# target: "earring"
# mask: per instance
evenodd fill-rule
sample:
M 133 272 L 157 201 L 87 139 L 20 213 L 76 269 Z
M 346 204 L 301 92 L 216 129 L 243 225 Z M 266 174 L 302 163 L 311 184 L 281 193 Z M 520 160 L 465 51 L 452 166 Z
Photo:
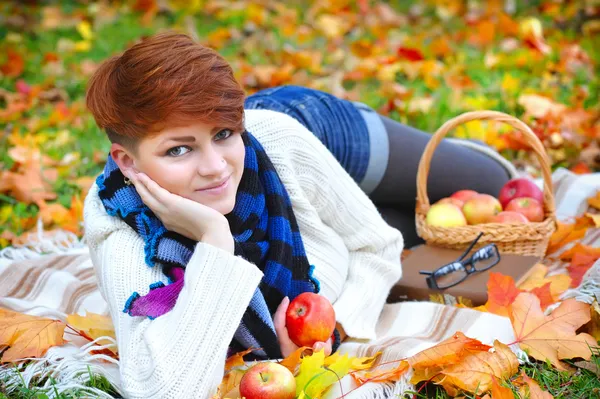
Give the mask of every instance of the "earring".
M 131 180 L 127 177 L 124 177 L 124 181 L 125 185 L 129 186 L 130 185 L 132 184 Z

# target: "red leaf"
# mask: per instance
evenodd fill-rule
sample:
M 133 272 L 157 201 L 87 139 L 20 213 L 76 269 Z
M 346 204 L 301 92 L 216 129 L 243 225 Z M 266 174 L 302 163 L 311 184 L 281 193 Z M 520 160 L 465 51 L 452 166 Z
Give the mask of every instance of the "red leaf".
M 508 315 L 508 306 L 510 306 L 521 291 L 516 287 L 514 279 L 510 276 L 508 276 L 495 272 L 491 272 L 487 285 L 488 291 L 488 300 L 485 306 L 488 312 L 506 316 Z
M 0 70 L 5 76 L 10 77 L 17 77 L 23 72 L 24 68 L 24 61 L 22 57 L 19 53 L 12 49 L 8 49 L 6 55 L 7 53 L 7 59 L 5 63 L 1 67 L 0 65 Z
M 401 58 L 408 59 L 406 60 L 413 61 L 420 61 L 424 60 L 424 56 L 423 55 L 419 49 L 413 48 L 399 47 L 397 50 L 397 55 Z
M 581 282 L 585 273 L 590 269 L 598 258 L 599 257 L 591 255 L 580 253 L 576 253 L 573 257 L 571 263 L 566 267 L 572 280 L 571 283 L 571 288 L 577 287 Z
M 533 288 L 530 292 L 537 296 L 539 299 L 542 310 L 544 310 L 551 304 L 556 303 L 552 295 L 550 287 L 551 287 L 551 282 L 549 282 L 540 287 Z

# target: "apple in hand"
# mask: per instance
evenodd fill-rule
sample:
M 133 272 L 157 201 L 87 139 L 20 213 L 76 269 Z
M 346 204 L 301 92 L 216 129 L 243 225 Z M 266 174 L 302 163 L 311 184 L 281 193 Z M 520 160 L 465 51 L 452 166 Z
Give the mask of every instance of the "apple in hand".
M 315 342 L 326 342 L 332 335 L 335 329 L 336 323 L 335 311 L 328 299 L 318 294 L 309 292 L 304 292 L 291 301 L 286 312 L 286 326 L 288 335 L 292 342 L 299 346 L 313 346 Z
M 492 218 L 502 211 L 501 203 L 494 197 L 488 194 L 478 194 L 466 201 L 462 209 L 468 223 L 471 224 L 477 224 L 490 222 Z
M 516 198 L 510 201 L 507 205 L 505 209 L 508 211 L 512 211 L 517 212 L 522 214 L 531 222 L 542 222 L 544 219 L 544 211 L 541 203 L 537 200 L 533 198 L 524 197 L 522 198 Z
M 265 361 L 252 366 L 243 376 L 240 382 L 239 389 L 241 396 L 247 399 L 294 399 L 296 395 L 296 384 L 294 376 L 290 370 L 278 363 L 270 361 Z
M 442 227 L 450 227 L 465 226 L 467 222 L 460 208 L 450 203 L 441 203 L 437 203 L 432 205 L 426 215 L 426 222 L 428 225 Z
M 529 223 L 529 220 L 522 214 L 517 212 L 511 211 L 502 211 L 492 218 L 489 222 L 500 223 L 511 223 L 520 224 Z
M 460 201 L 464 204 L 466 201 L 475 196 L 479 194 L 479 193 L 473 190 L 459 190 L 451 195 L 450 198 L 452 198 L 456 199 Z
M 525 178 L 516 178 L 508 181 L 501 189 L 498 198 L 503 208 L 506 209 L 506 207 L 510 201 L 516 198 L 521 198 L 525 197 L 532 198 L 543 204 L 543 192 L 532 180 Z

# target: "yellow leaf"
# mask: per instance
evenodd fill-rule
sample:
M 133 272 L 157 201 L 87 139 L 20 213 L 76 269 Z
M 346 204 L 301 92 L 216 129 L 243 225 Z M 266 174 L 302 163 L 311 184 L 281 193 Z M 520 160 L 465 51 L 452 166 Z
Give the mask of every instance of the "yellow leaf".
M 557 301 L 560 295 L 569 288 L 571 281 L 571 276 L 564 274 L 559 274 L 548 277 L 546 275 L 548 267 L 540 263 L 535 265 L 527 279 L 520 284 L 519 284 L 518 288 L 525 291 L 529 291 L 535 288 L 541 287 L 550 282 L 550 291 L 555 301 Z
M 588 198 L 588 204 L 592 207 L 598 210 L 600 210 L 600 191 L 598 191 L 594 197 Z
M 86 21 L 82 21 L 76 26 L 77 30 L 83 38 L 85 40 L 90 40 L 94 37 L 92 32 L 90 23 Z
M 352 359 L 346 354 L 336 360 L 336 361 L 325 368 L 325 358 L 324 351 L 322 350 L 312 354 L 311 356 L 306 356 L 301 360 L 300 367 L 296 380 L 297 397 L 303 393 L 308 397 L 313 398 L 320 398 L 323 393 L 347 374 L 352 363 Z
M 14 312 L 0 308 L 0 346 L 6 346 L 10 347 L 2 354 L 1 363 L 18 361 L 18 359 L 29 357 L 42 357 L 50 347 L 64 344 L 63 336 L 66 325 L 59 320 L 55 320 Z
M 593 337 L 585 333 L 576 334 L 576 330 L 590 320 L 590 305 L 571 298 L 566 300 L 548 316 L 544 315 L 541 309 L 539 299 L 533 293 L 520 293 L 511 306 L 510 317 L 515 335 L 517 344 L 532 357 L 543 362 L 549 361 L 560 370 L 568 370 L 568 366 L 558 359 L 568 359 L 579 357 L 589 360 L 592 354 L 590 347 L 598 345 Z
M 106 336 L 116 339 L 113 323 L 111 317 L 90 312 L 86 312 L 85 317 L 78 314 L 69 314 L 67 317 L 67 323 L 72 327 L 85 333 L 93 339 L 95 339 Z M 109 340 L 99 340 L 97 344 L 102 345 L 111 343 Z M 117 347 L 112 346 L 108 348 L 114 353 L 118 353 Z
M 91 47 L 91 42 L 86 40 L 82 41 L 75 42 L 74 49 L 76 52 L 86 52 L 90 51 Z
M 521 87 L 520 86 L 520 81 L 512 76 L 511 74 L 505 73 L 502 80 L 501 85 L 502 90 L 510 94 L 517 92 Z

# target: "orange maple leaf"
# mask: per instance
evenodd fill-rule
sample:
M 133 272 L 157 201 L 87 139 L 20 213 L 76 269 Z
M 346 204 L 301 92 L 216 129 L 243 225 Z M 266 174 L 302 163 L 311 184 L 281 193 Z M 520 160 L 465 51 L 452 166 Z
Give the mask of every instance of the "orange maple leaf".
M 394 382 L 399 380 L 401 376 L 407 372 L 411 368 L 408 362 L 403 360 L 399 362 L 398 366 L 388 369 L 372 371 L 367 372 L 365 371 L 355 372 L 351 373 L 352 378 L 359 386 L 363 385 L 368 382 Z
M 493 399 L 514 399 L 514 395 L 511 389 L 508 388 L 503 386 L 499 385 L 498 380 L 494 377 L 493 379 L 492 377 L 491 394 Z
M 530 293 L 521 293 L 512 304 L 510 316 L 517 344 L 531 356 L 540 361 L 549 361 L 560 370 L 568 370 L 569 366 L 558 360 L 579 357 L 589 360 L 592 354 L 590 347 L 597 346 L 596 340 L 588 334 L 582 333 L 576 335 L 576 330 L 590 320 L 590 304 L 579 302 L 572 298 L 566 300 L 548 316 L 543 315 L 540 305 L 540 300 L 534 295 Z
M 312 347 L 304 346 L 299 348 L 282 360 L 279 363 L 290 370 L 293 374 L 295 372 L 296 368 L 300 362 L 305 350 L 312 349 Z
M 66 324 L 59 320 L 54 320 L 46 318 L 19 313 L 0 308 L 0 346 L 6 346 L 10 347 L 2 354 L 1 363 L 17 361 L 24 358 L 33 357 L 42 357 L 50 347 L 64 344 L 63 335 Z
M 535 399 L 553 399 L 553 396 L 548 392 L 543 391 L 536 381 L 527 376 L 523 371 L 520 377 L 523 385 L 519 389 L 520 396 L 524 398 Z
M 508 316 L 508 308 L 521 291 L 517 288 L 514 280 L 511 276 L 507 276 L 496 272 L 491 272 L 487 283 L 488 295 L 488 299 L 484 307 L 488 312 L 504 316 Z
M 471 352 L 484 351 L 488 351 L 491 347 L 480 342 L 479 340 L 467 337 L 462 332 L 458 331 L 451 337 L 430 348 L 424 350 L 406 359 L 414 369 L 421 369 L 429 367 L 439 367 L 451 364 L 454 364 Z
M 445 366 L 457 364 L 461 360 L 468 355 L 475 352 L 488 351 L 491 347 L 482 343 L 478 340 L 467 337 L 459 331 L 449 338 L 430 348 L 424 350 L 407 359 L 414 372 L 411 382 L 416 383 L 422 381 L 428 380 L 437 375 Z
M 227 358 L 225 364 L 225 371 L 227 371 L 235 367 L 242 366 L 246 365 L 245 364 L 244 358 L 242 357 L 258 348 L 249 348 L 249 349 L 236 353 Z
M 451 396 L 456 396 L 459 389 L 477 394 L 488 391 L 492 387 L 494 379 L 505 380 L 509 378 L 518 371 L 519 363 L 516 355 L 512 352 L 508 346 L 496 340 L 494 344 L 493 350 L 472 352 L 455 364 L 448 365 L 444 367 L 430 379 L 435 383 L 442 385 Z M 414 376 L 411 382 L 416 383 Z
M 561 248 L 570 242 L 578 240 L 584 237 L 588 228 L 594 226 L 594 222 L 588 217 L 584 215 L 576 218 L 574 223 L 567 223 L 557 222 L 557 230 L 551 235 L 548 247 L 546 253 L 546 255 L 550 254 Z
M 571 261 L 576 254 L 582 254 L 591 256 L 596 259 L 600 258 L 600 248 L 597 248 L 581 244 L 582 243 L 576 243 L 574 246 L 560 255 L 560 259 L 564 261 Z
M 114 327 L 110 316 L 98 314 L 87 311 L 85 315 L 73 314 L 69 314 L 67 317 L 67 323 L 73 328 L 85 334 L 85 336 L 90 338 L 93 340 L 106 336 L 116 339 Z M 115 345 L 106 348 L 115 354 L 119 353 Z M 111 341 L 103 339 L 98 341 L 99 345 L 111 344 Z

